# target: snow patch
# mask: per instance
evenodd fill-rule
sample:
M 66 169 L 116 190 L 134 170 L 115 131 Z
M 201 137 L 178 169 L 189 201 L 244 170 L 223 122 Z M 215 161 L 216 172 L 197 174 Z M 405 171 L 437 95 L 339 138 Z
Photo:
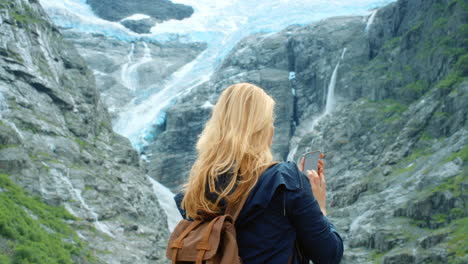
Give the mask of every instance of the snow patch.
M 212 108 L 215 106 L 209 101 L 206 101 L 201 107 L 205 109 Z
M 289 80 L 292 80 L 296 78 L 296 73 L 294 72 L 289 72 Z
M 122 22 L 128 20 L 140 20 L 152 18 L 150 16 L 143 14 L 135 14 L 133 15 L 132 15 L 121 20 L 120 21 Z

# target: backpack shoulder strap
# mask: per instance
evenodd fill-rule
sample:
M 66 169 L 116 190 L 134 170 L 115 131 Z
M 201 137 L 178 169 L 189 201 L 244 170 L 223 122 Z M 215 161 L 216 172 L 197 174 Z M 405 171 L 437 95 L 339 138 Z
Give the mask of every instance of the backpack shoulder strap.
M 249 195 L 250 194 L 245 194 L 240 201 L 240 202 L 233 204 L 229 204 L 227 208 L 226 209 L 226 214 L 228 214 L 232 216 L 234 221 L 234 223 L 237 219 Z M 263 172 L 267 170 L 269 168 L 279 163 L 280 162 L 272 162 Z

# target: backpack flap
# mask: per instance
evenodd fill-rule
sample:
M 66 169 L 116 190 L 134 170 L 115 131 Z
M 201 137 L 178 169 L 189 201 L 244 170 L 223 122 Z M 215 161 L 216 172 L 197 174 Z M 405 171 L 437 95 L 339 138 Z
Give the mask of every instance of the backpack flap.
M 233 228 L 233 218 L 229 215 L 221 215 L 208 222 L 181 220 L 171 235 L 166 253 L 167 258 L 175 261 L 198 261 L 212 259 L 216 254 L 221 243 L 221 233 L 227 228 L 230 232 Z

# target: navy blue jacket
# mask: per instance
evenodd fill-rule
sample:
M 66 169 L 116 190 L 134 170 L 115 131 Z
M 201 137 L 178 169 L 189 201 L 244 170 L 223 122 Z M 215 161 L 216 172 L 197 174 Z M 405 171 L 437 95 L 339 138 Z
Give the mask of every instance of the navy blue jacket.
M 329 263 L 339 263 L 343 254 L 343 243 L 341 238 L 332 223 L 322 213 L 317 201 L 313 195 L 310 183 L 306 175 L 300 171 L 294 162 L 283 162 L 269 168 L 262 174 L 257 183 L 249 195 L 243 208 L 235 224 L 240 256 L 245 264 L 275 263 L 286 264 L 290 256 L 294 252 L 293 264 L 301 263 L 298 255 L 300 254 L 306 259 L 312 260 L 314 264 Z M 184 219 L 186 213 L 179 207 L 184 194 L 180 193 L 176 195 L 175 200 Z M 301 253 L 294 250 L 296 240 Z

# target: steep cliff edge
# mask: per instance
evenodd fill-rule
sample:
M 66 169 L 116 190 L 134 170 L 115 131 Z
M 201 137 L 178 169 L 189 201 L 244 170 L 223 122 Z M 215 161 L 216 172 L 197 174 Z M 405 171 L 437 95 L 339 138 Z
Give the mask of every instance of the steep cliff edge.
M 336 17 L 306 26 L 291 26 L 277 34 L 255 34 L 239 42 L 210 80 L 179 100 L 166 111 L 166 123 L 157 128 L 159 138 L 145 150 L 151 157 L 149 164 L 150 173 L 172 188 L 177 189 L 184 180 L 196 155 L 194 145 L 220 92 L 232 83 L 248 81 L 265 88 L 277 101 L 275 132 L 273 147 L 276 159 L 297 160 L 305 150 L 320 149 L 326 153 L 326 170 L 329 186 L 329 214 L 342 233 L 346 243 L 345 263 L 465 263 L 468 257 L 464 240 L 468 215 L 467 202 L 467 142 L 468 91 L 467 70 L 468 4 L 464 1 L 437 1 L 402 0 L 377 10 L 369 17 Z
M 48 205 L 63 206 L 71 214 L 63 213 L 68 225 L 74 228 L 73 236 L 88 242 L 92 253 L 97 259 L 74 258 L 75 263 L 97 262 L 102 263 L 153 263 L 162 259 L 167 236 L 166 216 L 160 206 L 149 179 L 139 164 L 138 154 L 132 149 L 128 140 L 112 132 L 109 115 L 102 103 L 95 85 L 94 77 L 74 47 L 63 39 L 60 32 L 49 20 L 36 0 L 1 0 L 0 8 L 0 173 L 7 176 L 27 191 L 29 195 L 37 196 Z M 20 249 L 1 246 L 0 252 L 13 258 Z M 42 221 L 43 214 L 38 218 L 25 206 L 21 206 L 33 221 Z M 5 236 L 0 234 L 0 244 L 12 245 Z M 12 189 L 6 188 L 2 185 L 1 192 L 11 196 Z M 48 232 L 55 232 L 39 222 L 38 226 Z

